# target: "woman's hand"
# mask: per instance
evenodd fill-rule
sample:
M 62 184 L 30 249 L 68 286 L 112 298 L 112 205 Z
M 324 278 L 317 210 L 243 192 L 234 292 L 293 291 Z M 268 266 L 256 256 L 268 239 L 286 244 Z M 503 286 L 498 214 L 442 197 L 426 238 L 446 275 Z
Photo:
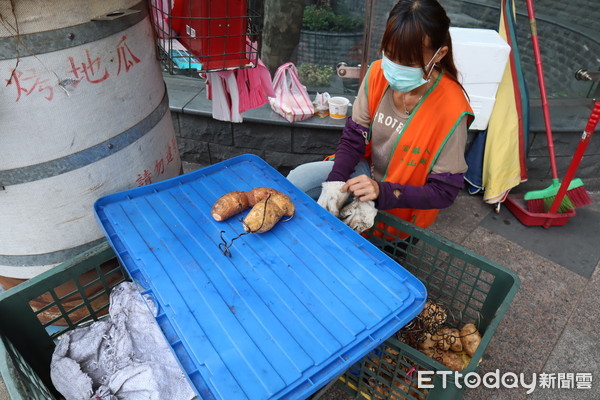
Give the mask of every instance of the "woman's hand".
M 378 198 L 379 194 L 379 187 L 376 181 L 364 174 L 350 179 L 342 186 L 341 191 L 351 193 L 354 197 L 362 202 L 373 201 Z

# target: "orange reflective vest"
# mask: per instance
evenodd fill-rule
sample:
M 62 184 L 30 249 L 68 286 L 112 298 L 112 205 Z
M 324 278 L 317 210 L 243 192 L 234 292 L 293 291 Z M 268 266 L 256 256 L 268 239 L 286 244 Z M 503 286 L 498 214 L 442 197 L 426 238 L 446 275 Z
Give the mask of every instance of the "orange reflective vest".
M 414 110 L 400 133 L 392 151 L 392 157 L 382 180 L 407 185 L 420 186 L 426 184 L 426 179 L 445 144 L 461 121 L 467 115 L 469 126 L 474 117 L 473 112 L 459 84 L 454 81 L 442 72 L 435 83 L 423 97 L 422 101 Z M 388 86 L 381 67 L 381 59 L 373 63 L 367 73 L 366 91 L 370 116 L 372 120 Z M 398 208 L 386 211 L 418 226 L 425 228 L 432 224 L 437 216 L 439 209 L 430 209 L 426 210 Z M 403 237 L 407 236 L 390 227 L 385 227 L 389 233 Z M 370 158 L 371 151 L 369 142 L 365 157 Z

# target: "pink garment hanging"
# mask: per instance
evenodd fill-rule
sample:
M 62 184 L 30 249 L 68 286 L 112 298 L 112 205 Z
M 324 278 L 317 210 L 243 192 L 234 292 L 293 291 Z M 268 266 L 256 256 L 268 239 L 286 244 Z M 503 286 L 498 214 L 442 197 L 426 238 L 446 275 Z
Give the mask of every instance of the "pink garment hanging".
M 268 97 L 275 97 L 275 95 L 269 70 L 259 58 L 258 64 L 255 68 L 247 69 L 241 69 L 236 71 L 239 94 L 239 112 L 242 113 L 247 110 L 257 108 L 268 102 Z
M 221 71 L 219 72 L 212 72 L 206 73 L 207 79 L 207 98 L 212 101 L 212 117 L 218 120 L 239 123 L 244 122 L 239 109 L 239 96 L 238 87 L 235 74 L 231 71 Z
M 268 97 L 276 97 L 270 73 L 268 69 L 261 60 L 257 57 L 257 65 L 255 68 L 243 69 L 238 69 L 234 71 L 223 71 L 206 73 L 207 81 L 207 98 L 212 101 L 213 118 L 224 121 L 239 122 L 243 122 L 242 113 L 247 110 L 259 107 L 268 102 Z M 247 48 L 248 56 L 250 59 L 252 53 L 253 45 L 247 38 Z
M 256 56 L 257 66 L 249 69 L 241 69 L 236 71 L 240 102 L 239 112 L 242 113 L 247 110 L 260 107 L 268 102 L 268 97 L 275 97 L 271 75 L 268 69 L 256 54 L 257 42 L 252 42 L 246 37 L 246 47 L 248 60 Z

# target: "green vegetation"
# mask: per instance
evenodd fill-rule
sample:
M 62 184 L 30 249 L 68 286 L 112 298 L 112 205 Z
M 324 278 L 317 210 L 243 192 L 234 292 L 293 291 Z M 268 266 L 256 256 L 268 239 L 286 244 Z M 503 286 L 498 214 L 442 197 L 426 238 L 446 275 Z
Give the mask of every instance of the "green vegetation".
M 309 86 L 328 86 L 334 71 L 333 67 L 328 65 L 322 65 L 307 63 L 305 63 L 298 66 L 298 73 L 300 80 L 304 85 Z
M 359 18 L 341 14 L 334 12 L 331 8 L 325 7 L 320 7 L 313 5 L 304 7 L 303 22 L 302 28 L 306 30 L 313 31 L 342 32 L 358 32 L 362 30 L 363 26 L 363 21 Z

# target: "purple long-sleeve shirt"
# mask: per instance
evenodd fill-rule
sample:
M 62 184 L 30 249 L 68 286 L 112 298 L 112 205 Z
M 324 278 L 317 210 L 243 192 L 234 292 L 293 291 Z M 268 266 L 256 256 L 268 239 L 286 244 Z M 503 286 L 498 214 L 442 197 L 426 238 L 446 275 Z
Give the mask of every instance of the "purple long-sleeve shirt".
M 376 208 L 384 210 L 398 208 L 431 209 L 440 209 L 448 207 L 453 204 L 457 196 L 464 186 L 464 174 L 439 173 L 441 174 L 428 174 L 424 186 L 404 185 L 398 183 L 382 181 L 377 181 L 379 188 L 379 196 L 375 202 Z M 343 130 L 335 155 L 334 165 L 326 181 L 347 181 L 353 172 L 355 167 L 365 154 L 366 148 L 366 140 L 368 129 L 355 122 L 349 117 Z

